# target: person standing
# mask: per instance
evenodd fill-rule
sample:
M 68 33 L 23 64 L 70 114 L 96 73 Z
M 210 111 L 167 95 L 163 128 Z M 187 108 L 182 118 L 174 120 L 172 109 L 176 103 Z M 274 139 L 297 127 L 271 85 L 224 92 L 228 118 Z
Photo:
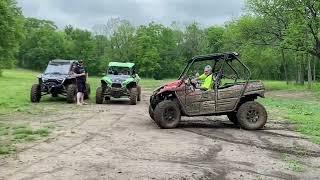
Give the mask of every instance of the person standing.
M 75 73 L 77 88 L 77 105 L 85 105 L 86 103 L 84 101 L 84 95 L 86 91 L 86 80 L 88 76 L 88 74 L 85 69 L 83 65 L 83 60 L 80 60 L 76 67 L 74 71 Z

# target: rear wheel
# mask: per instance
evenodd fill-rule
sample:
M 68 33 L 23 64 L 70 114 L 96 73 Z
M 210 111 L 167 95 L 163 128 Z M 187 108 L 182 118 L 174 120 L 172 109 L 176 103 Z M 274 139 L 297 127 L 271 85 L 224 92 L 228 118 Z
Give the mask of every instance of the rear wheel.
M 67 103 L 75 103 L 76 101 L 77 91 L 77 89 L 76 85 L 72 84 L 70 84 L 67 88 Z
M 40 102 L 41 96 L 41 88 L 39 84 L 34 84 L 31 89 L 30 96 L 30 98 L 31 102 L 36 103 Z
M 129 96 L 130 100 L 130 104 L 132 105 L 136 105 L 137 104 L 137 100 L 138 94 L 137 88 L 131 88 L 130 91 L 130 98 Z
M 96 104 L 103 104 L 103 94 L 102 87 L 98 87 L 96 91 Z
M 159 103 L 154 110 L 154 119 L 158 126 L 165 129 L 174 128 L 178 125 L 181 119 L 181 113 L 178 105 L 176 102 L 168 100 L 166 100 Z
M 265 108 L 260 103 L 253 101 L 248 101 L 250 102 L 243 103 L 239 108 L 236 116 L 237 116 L 240 125 L 243 129 L 250 130 L 255 130 L 263 128 L 266 123 L 267 119 L 267 113 Z
M 85 86 L 86 84 L 86 92 L 84 94 L 84 99 L 89 99 L 91 91 L 90 84 L 86 83 Z

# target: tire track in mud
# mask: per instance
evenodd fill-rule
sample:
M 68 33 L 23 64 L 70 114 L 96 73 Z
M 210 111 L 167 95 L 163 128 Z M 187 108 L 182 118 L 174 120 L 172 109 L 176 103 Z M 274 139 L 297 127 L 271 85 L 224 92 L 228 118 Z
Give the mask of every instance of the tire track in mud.
M 34 162 L 30 164 L 27 164 L 12 173 L 5 175 L 8 177 L 13 176 L 14 174 L 22 172 L 32 166 L 40 163 L 46 159 L 51 158 L 57 157 L 59 155 L 65 153 L 65 152 L 74 148 L 80 145 L 85 144 L 93 139 L 97 136 L 101 136 L 101 134 L 92 132 L 89 132 L 85 131 L 87 135 L 83 140 L 78 143 L 73 144 L 72 146 L 66 147 L 59 151 L 49 155 Z M 71 129 L 69 130 L 75 129 L 81 126 L 87 122 L 88 121 L 93 119 L 97 116 L 106 111 L 99 112 L 101 111 L 99 111 L 88 117 L 84 118 L 79 122 L 72 126 L 67 129 Z M 113 115 L 117 115 L 119 116 L 109 123 L 110 126 L 105 129 L 109 129 L 111 128 L 121 119 L 126 115 L 125 113 L 121 114 L 117 114 L 110 114 Z M 16 154 L 27 150 L 32 149 L 44 142 L 48 141 L 48 139 L 47 139 L 40 142 L 26 148 L 19 150 Z M 66 135 L 67 131 L 64 132 L 59 134 L 55 136 L 50 138 L 51 139 L 57 139 Z M 64 117 L 60 119 L 68 119 Z M 7 162 L 3 164 L 2 165 L 9 163 Z M 54 142 L 55 141 L 51 141 L 50 143 Z
M 6 176 L 11 176 L 15 174 L 23 171 L 31 166 L 32 166 L 39 163 L 48 158 L 56 157 L 57 155 L 69 150 L 75 147 L 93 139 L 95 137 L 88 135 L 90 136 L 87 136 L 80 142 L 68 147 L 62 149 L 62 150 L 50 155 L 40 159 L 30 164 L 28 164 L 11 173 Z M 95 115 L 92 115 L 87 118 L 85 118 L 78 123 L 77 123 L 73 126 L 67 129 L 72 129 L 80 126 L 86 122 L 87 121 L 97 116 L 97 114 L 93 114 Z M 48 139 L 47 139 L 40 142 L 26 148 L 21 149 L 15 153 L 16 155 L 20 153 L 21 152 L 31 149 L 33 149 L 44 142 L 48 141 Z M 67 131 L 64 132 L 59 134 L 55 136 L 50 138 L 51 139 L 58 139 L 58 138 L 66 135 Z M 53 142 L 52 140 L 50 143 Z M 66 118 L 61 118 L 64 119 Z
M 197 121 L 191 120 L 187 120 L 189 121 L 181 121 L 178 127 L 183 128 L 215 128 L 220 129 L 224 128 L 237 129 L 241 129 L 241 128 L 233 124 L 229 123 L 225 123 L 225 121 L 219 120 L 195 120 Z M 278 133 L 269 131 L 267 130 L 280 130 L 289 132 L 293 132 L 295 131 L 285 128 L 277 128 L 265 127 L 263 130 L 255 131 L 256 134 L 267 135 L 282 136 L 280 137 L 291 138 L 308 140 L 310 138 L 305 137 Z
M 87 134 L 85 139 L 84 139 L 80 142 L 73 145 L 65 148 L 60 151 L 59 151 L 44 158 L 42 158 L 35 162 L 31 164 L 26 165 L 25 167 L 21 168 L 13 173 L 6 176 L 12 176 L 16 173 L 18 173 L 22 172 L 32 165 L 39 164 L 46 159 L 51 158 L 53 158 L 65 153 L 65 152 L 70 150 L 78 146 L 83 144 L 87 144 L 93 139 L 98 136 L 104 137 L 108 137 L 100 133 L 95 132 L 81 131 L 86 133 Z M 99 131 L 106 131 L 110 129 L 116 125 L 120 120 L 126 116 L 126 114 L 124 113 L 111 113 L 108 111 L 102 110 L 101 112 L 100 108 L 97 112 L 92 111 L 91 109 L 87 111 L 95 114 L 93 115 L 88 118 L 86 118 L 73 126 L 68 128 L 69 129 L 75 129 L 81 126 L 86 123 L 86 122 L 95 118 L 97 116 L 102 114 L 100 113 L 108 113 L 108 117 L 109 115 L 113 116 L 117 116 L 111 121 L 109 121 L 108 126 L 107 128 L 99 129 Z M 55 137 L 55 139 L 62 136 L 66 134 L 66 132 Z M 47 172 L 42 172 L 39 174 L 47 174 Z M 30 179 L 28 176 L 27 178 L 23 178 L 26 179 Z M 31 175 L 31 179 L 33 177 L 32 173 Z M 127 110 L 130 111 L 131 107 Z M 99 118 L 103 118 L 105 116 L 103 116 Z M 93 110 L 98 110 L 94 108 Z
M 272 135 L 276 136 L 280 137 L 278 136 L 289 138 L 300 139 L 305 140 L 309 140 L 309 138 L 305 137 L 290 135 L 277 133 L 275 132 L 266 131 L 264 130 L 268 130 L 270 129 L 265 129 L 260 131 L 254 132 L 262 135 L 268 134 L 266 135 Z M 293 132 L 291 131 L 290 131 L 288 132 Z M 279 130 L 278 128 L 277 130 Z
M 219 137 L 205 133 L 190 129 L 180 129 L 182 130 L 193 133 L 198 135 L 203 136 L 207 138 L 215 140 L 219 140 L 231 143 L 233 144 L 237 144 L 250 146 L 266 150 L 282 153 L 294 155 L 298 156 L 311 157 L 320 157 L 320 152 L 311 150 L 294 148 L 285 147 L 273 144 L 261 145 L 258 144 L 253 141 L 245 141 L 237 140 L 226 138 Z
M 261 176 L 270 177 L 268 178 L 289 179 L 294 180 L 299 179 L 293 175 L 288 174 L 284 173 L 279 174 L 279 172 L 275 172 L 274 174 L 262 173 L 247 169 L 242 169 L 234 167 L 231 167 L 228 163 L 220 161 L 217 164 L 217 160 L 211 161 L 207 159 L 208 160 L 194 160 L 190 161 L 186 160 L 161 159 L 143 158 L 133 158 L 129 156 L 123 155 L 127 160 L 135 161 L 139 161 L 166 163 L 174 164 L 178 164 L 186 167 L 190 167 L 193 169 L 198 169 L 203 172 L 204 175 L 196 179 L 225 179 L 229 172 L 236 171 L 246 172 L 249 173 Z M 103 158 L 107 158 L 106 157 L 102 155 L 97 155 Z M 185 177 L 181 177 L 181 179 L 188 179 Z M 235 162 L 238 163 L 240 162 Z

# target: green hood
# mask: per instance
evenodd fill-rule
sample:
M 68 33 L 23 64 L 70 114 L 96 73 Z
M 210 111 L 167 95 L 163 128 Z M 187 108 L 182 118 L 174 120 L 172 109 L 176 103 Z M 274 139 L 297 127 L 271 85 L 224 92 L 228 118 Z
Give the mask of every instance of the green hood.
M 112 83 L 112 80 L 110 76 L 106 75 L 108 76 L 104 76 L 101 80 L 105 82 L 109 85 L 113 84 Z
M 113 83 L 118 83 L 122 85 L 123 87 L 127 85 L 132 82 L 137 82 L 138 84 L 139 78 L 140 77 L 137 77 L 135 78 L 129 75 L 107 75 L 102 78 L 102 81 L 106 82 L 109 86 Z

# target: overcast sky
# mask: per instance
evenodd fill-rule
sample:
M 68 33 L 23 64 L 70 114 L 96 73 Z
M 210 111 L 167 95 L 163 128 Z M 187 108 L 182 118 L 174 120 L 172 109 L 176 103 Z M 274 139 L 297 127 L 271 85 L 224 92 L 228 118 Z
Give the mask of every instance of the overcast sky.
M 244 0 L 18 0 L 18 4 L 22 9 L 25 16 L 51 20 L 53 21 L 61 28 L 69 24 L 81 28 L 91 29 L 94 25 L 105 24 L 110 17 L 119 17 L 123 19 L 127 19 L 135 25 L 139 25 L 148 23 L 152 21 L 159 22 L 168 26 L 173 21 L 177 21 L 181 23 L 189 23 L 195 21 L 200 23 L 206 26 L 211 25 L 222 24 L 227 21 L 240 15 L 244 7 Z

